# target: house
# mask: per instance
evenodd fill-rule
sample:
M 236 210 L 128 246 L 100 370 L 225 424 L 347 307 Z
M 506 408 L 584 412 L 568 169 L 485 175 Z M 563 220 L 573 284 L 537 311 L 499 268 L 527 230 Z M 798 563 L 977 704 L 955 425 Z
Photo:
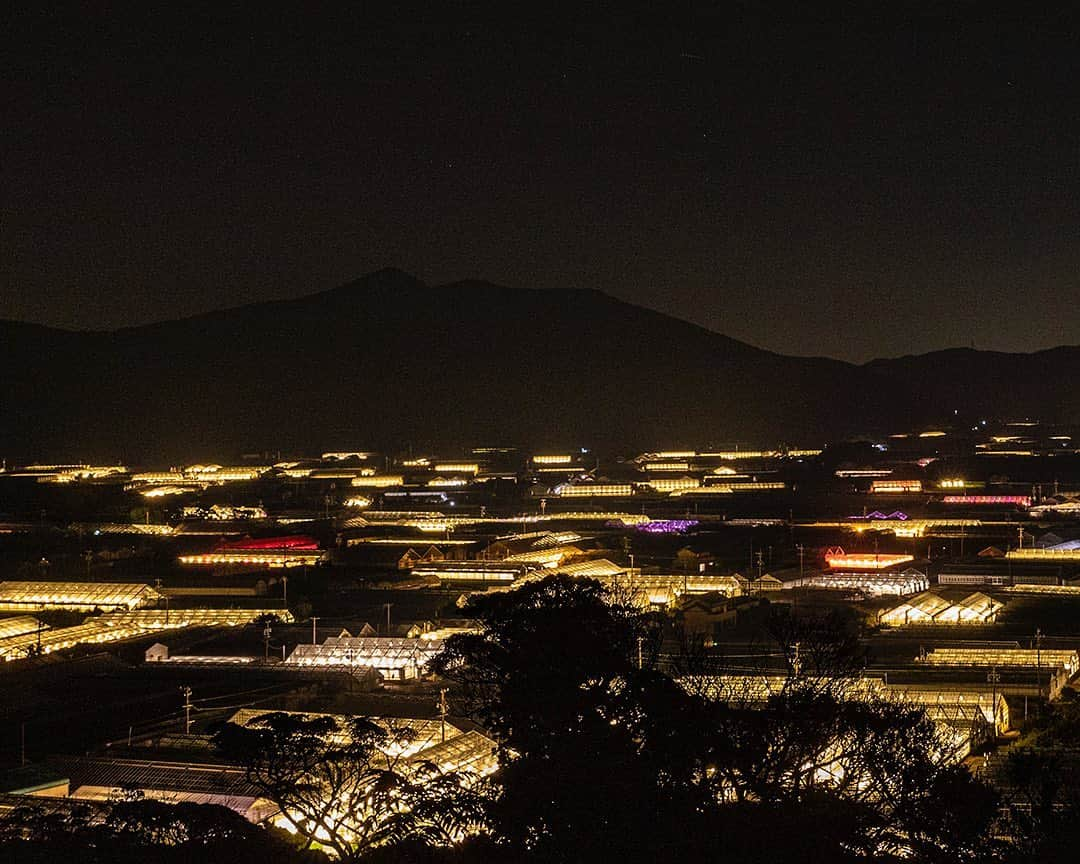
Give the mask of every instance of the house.
M 169 659 L 169 649 L 163 644 L 159 642 L 149 647 L 145 652 L 144 658 L 146 662 L 161 662 Z
M 738 599 L 726 597 L 722 592 L 712 592 L 704 594 L 687 596 L 682 599 L 681 613 L 684 632 L 687 637 L 701 639 L 706 646 L 711 646 L 720 632 L 736 625 L 738 617 Z

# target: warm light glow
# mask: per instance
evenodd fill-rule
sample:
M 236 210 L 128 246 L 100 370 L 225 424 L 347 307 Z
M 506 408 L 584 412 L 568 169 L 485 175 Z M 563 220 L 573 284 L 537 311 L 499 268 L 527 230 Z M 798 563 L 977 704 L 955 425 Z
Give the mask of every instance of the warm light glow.
M 479 473 L 480 467 L 477 463 L 450 462 L 445 463 L 436 463 L 433 468 L 434 472 L 445 473 L 475 474 Z
M 681 477 L 677 478 L 652 478 L 646 485 L 659 492 L 672 492 L 680 490 L 698 489 L 701 485 L 701 481 L 691 477 Z
M 910 624 L 981 624 L 994 622 L 1003 604 L 984 594 L 976 592 L 955 603 L 951 603 L 935 594 L 927 593 L 914 598 L 896 607 L 882 612 L 879 617 L 880 623 L 892 626 L 904 626 Z
M 1029 496 L 1004 495 L 949 495 L 943 497 L 942 501 L 946 504 L 975 505 L 1013 505 L 1023 507 L 1028 507 L 1032 504 Z
M 376 475 L 372 476 L 359 476 L 352 479 L 351 484 L 353 487 L 366 488 L 389 488 L 403 485 L 404 479 L 402 475 Z
M 872 494 L 883 493 L 889 494 L 898 493 L 917 493 L 922 491 L 922 484 L 921 480 L 900 480 L 892 479 L 890 480 L 878 480 L 872 481 L 870 490 Z
M 1047 549 L 1031 548 L 1025 548 L 1009 551 L 1006 556 L 1011 559 L 1042 561 L 1057 561 L 1080 562 L 1080 549 L 1069 549 L 1051 548 Z
M 974 648 L 936 647 L 916 659 L 921 663 L 934 666 L 1025 668 L 1041 667 L 1051 669 L 1061 667 L 1071 676 L 1080 670 L 1080 658 L 1074 649 L 1038 649 L 1007 646 Z
M 132 609 L 158 600 L 162 596 L 148 585 L 138 583 L 90 582 L 53 582 L 5 581 L 0 583 L 0 609 L 7 611 L 31 609 L 62 609 L 82 611 L 125 609 Z
M 562 484 L 554 490 L 555 494 L 564 497 L 630 497 L 634 490 L 631 484 L 582 484 L 578 485 L 568 484 Z
M 569 455 L 536 455 L 532 457 L 533 463 L 537 465 L 568 465 L 572 463 L 573 457 Z
M 883 596 L 890 595 L 901 596 L 925 591 L 930 587 L 926 575 L 917 572 L 891 573 L 876 572 L 866 573 L 854 572 L 848 573 L 842 572 L 809 577 L 803 580 L 801 584 L 805 587 L 823 589 L 857 591 L 870 596 Z
M 436 488 L 458 488 L 467 486 L 469 481 L 462 478 L 452 477 L 437 477 L 429 480 L 426 486 Z
M 913 561 L 913 556 L 904 554 L 846 553 L 841 549 L 829 551 L 826 555 L 826 562 L 830 568 L 845 570 L 880 570 L 906 563 Z

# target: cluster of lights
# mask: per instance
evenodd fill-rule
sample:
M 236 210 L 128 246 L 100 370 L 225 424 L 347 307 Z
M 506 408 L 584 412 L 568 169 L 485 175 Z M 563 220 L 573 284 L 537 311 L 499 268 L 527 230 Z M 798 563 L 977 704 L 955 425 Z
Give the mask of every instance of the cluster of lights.
M 682 490 L 687 490 L 696 489 L 701 486 L 701 482 L 695 478 L 687 477 L 682 477 L 678 478 L 653 478 L 645 485 L 658 492 L 674 492 Z
M 136 583 L 42 582 L 21 581 L 0 581 L 0 609 L 9 610 L 36 609 L 62 609 L 84 611 L 92 611 L 96 609 L 131 609 L 157 600 L 161 596 L 148 585 Z
M 896 493 L 918 493 L 922 491 L 922 480 L 876 480 L 871 483 L 871 493 L 885 493 L 889 494 Z
M 360 476 L 352 478 L 351 485 L 354 487 L 367 488 L 390 488 L 403 485 L 404 479 L 402 475 L 375 475 L 371 476 Z
M 924 594 L 898 606 L 882 612 L 879 618 L 881 623 L 893 626 L 902 626 L 910 624 L 981 624 L 994 622 L 1003 604 L 984 594 L 977 592 L 966 597 L 956 603 L 952 603 L 935 594 Z
M 882 513 L 881 511 L 875 510 L 869 514 L 862 516 L 849 516 L 849 520 L 886 520 L 907 521 L 910 517 L 902 511 L 894 511 L 888 514 Z
M 563 484 L 555 488 L 555 493 L 561 497 L 627 497 L 633 494 L 632 484 Z
M 102 644 L 140 637 L 156 631 L 181 629 L 198 626 L 242 626 L 266 615 L 275 615 L 288 623 L 292 621 L 291 613 L 283 609 L 216 610 L 212 609 L 184 610 L 142 610 L 108 613 L 88 618 L 83 624 L 51 630 L 47 628 L 0 639 L 0 657 L 7 661 L 22 659 L 37 651 L 46 654 L 84 644 Z
M 268 515 L 264 508 L 255 506 L 241 506 L 219 505 L 215 504 L 208 508 L 198 507 L 184 507 L 183 514 L 184 519 L 202 519 L 212 521 L 255 520 L 267 519 Z
M 959 478 L 949 478 L 940 480 L 939 483 L 940 488 L 947 489 L 962 489 L 966 487 L 966 480 Z
M 636 526 L 636 530 L 646 533 L 655 534 L 672 534 L 683 533 L 699 525 L 699 521 L 690 519 L 673 519 L 671 520 L 656 520 Z
M 831 569 L 846 570 L 882 570 L 913 561 L 913 556 L 907 554 L 847 553 L 841 548 L 828 549 L 825 558 L 827 564 Z
M 476 463 L 451 462 L 445 463 L 436 463 L 433 468 L 434 471 L 439 473 L 470 474 L 474 475 L 480 472 L 480 466 Z
M 858 591 L 870 596 L 878 596 L 893 595 L 900 596 L 917 593 L 928 589 L 929 583 L 925 576 L 914 572 L 899 574 L 876 572 L 865 573 L 855 572 L 840 573 L 808 577 L 801 582 L 804 587 L 824 589 Z
M 643 467 L 644 471 L 686 471 L 690 470 L 690 466 L 688 462 L 684 461 L 651 461 L 645 463 Z
M 573 457 L 569 455 L 535 455 L 531 458 L 535 465 L 554 466 L 570 465 L 573 461 Z
M 970 505 L 1011 505 L 1021 507 L 1030 507 L 1032 499 L 1028 496 L 1010 495 L 949 495 L 942 498 L 944 504 Z
M 469 481 L 462 478 L 452 477 L 436 477 L 428 481 L 427 486 L 435 488 L 458 488 L 467 486 Z
M 1051 669 L 1061 667 L 1071 676 L 1080 670 L 1080 658 L 1074 649 L 1030 649 L 1011 647 L 994 647 L 972 648 L 940 647 L 932 649 L 917 659 L 920 663 L 936 666 L 969 667 L 1033 668 L 1041 666 Z
M 1029 548 L 1008 551 L 1007 557 L 1013 559 L 1043 561 L 1055 561 L 1080 562 L 1080 549 L 1069 549 L 1053 548 L 1049 549 Z

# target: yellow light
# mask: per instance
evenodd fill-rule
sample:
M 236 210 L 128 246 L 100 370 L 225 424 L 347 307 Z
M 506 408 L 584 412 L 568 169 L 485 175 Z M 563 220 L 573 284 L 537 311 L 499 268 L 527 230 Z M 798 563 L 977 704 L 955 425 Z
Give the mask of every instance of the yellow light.
M 480 469 L 479 465 L 475 463 L 459 463 L 452 462 L 448 463 L 439 463 L 435 464 L 433 470 L 440 473 L 451 473 L 474 474 L 478 473 Z

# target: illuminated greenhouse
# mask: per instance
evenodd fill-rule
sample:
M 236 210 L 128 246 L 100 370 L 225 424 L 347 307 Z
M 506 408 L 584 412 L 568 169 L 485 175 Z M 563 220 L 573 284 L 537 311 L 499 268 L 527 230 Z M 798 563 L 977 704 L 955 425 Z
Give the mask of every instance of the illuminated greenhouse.
M 1080 658 L 1074 649 L 1041 649 L 997 646 L 983 648 L 935 647 L 919 658 L 919 662 L 932 666 L 1002 668 L 1062 668 L 1070 675 L 1074 675 L 1080 668 Z
M 425 670 L 431 659 L 442 650 L 444 642 L 440 639 L 418 639 L 387 637 L 353 637 L 344 633 L 336 637 L 329 637 L 320 645 L 299 644 L 284 662 L 288 665 L 315 667 L 332 667 L 354 669 L 359 666 L 373 669 L 389 680 L 406 680 L 418 678 Z
M 92 611 L 96 609 L 133 609 L 155 602 L 162 596 L 148 585 L 136 583 L 107 583 L 6 581 L 0 583 L 0 611 L 14 611 L 36 609 L 64 609 L 74 611 Z

